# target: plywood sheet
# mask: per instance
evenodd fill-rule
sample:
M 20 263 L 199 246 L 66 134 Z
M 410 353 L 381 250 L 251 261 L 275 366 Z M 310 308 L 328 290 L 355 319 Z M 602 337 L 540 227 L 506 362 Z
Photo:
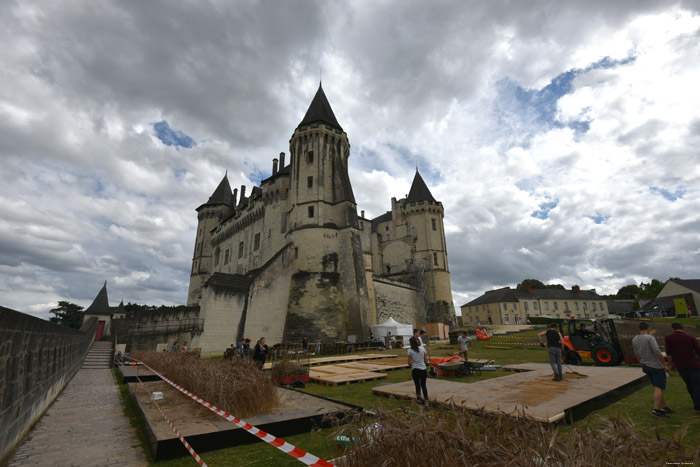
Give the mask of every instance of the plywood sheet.
M 430 400 L 439 404 L 454 404 L 473 410 L 483 409 L 488 412 L 529 416 L 546 423 L 552 423 L 564 419 L 567 412 L 580 405 L 605 395 L 613 395 L 618 388 L 643 381 L 645 377 L 639 368 L 611 367 L 576 367 L 577 372 L 585 375 L 583 378 L 571 373 L 564 372 L 564 380 L 559 382 L 552 381 L 552 371 L 548 364 L 529 363 L 508 367 L 522 372 L 472 383 L 464 383 L 430 378 L 427 385 Z M 409 398 L 415 398 L 415 389 L 412 381 L 375 387 L 372 392 L 382 395 Z

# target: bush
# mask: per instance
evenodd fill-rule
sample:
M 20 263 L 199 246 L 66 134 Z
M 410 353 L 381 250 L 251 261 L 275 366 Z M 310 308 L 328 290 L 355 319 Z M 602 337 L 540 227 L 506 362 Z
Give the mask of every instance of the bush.
M 285 377 L 292 376 L 308 375 L 309 372 L 308 367 L 300 365 L 294 362 L 287 360 L 282 360 L 282 361 L 274 363 L 271 370 L 271 376 L 275 379 L 281 379 Z
M 142 361 L 182 387 L 229 413 L 241 418 L 249 417 L 254 415 L 270 413 L 274 408 L 280 406 L 275 384 L 259 369 L 252 362 L 236 359 L 232 361 L 222 360 L 200 360 L 188 354 L 165 352 L 147 352 L 140 357 Z

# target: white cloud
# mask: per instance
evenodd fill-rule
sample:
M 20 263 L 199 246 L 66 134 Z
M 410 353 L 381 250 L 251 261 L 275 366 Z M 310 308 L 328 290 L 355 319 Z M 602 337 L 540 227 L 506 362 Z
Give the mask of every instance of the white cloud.
M 435 197 L 443 202 L 455 302 L 462 304 L 485 290 L 534 277 L 613 292 L 625 283 L 696 275 L 700 168 L 695 162 L 700 136 L 700 98 L 695 90 L 700 79 L 700 18 L 693 3 L 604 2 L 444 3 L 428 8 L 421 2 L 326 3 L 302 2 L 215 4 L 133 3 L 94 7 L 14 2 L 0 29 L 0 141 L 0 294 L 4 305 L 46 317 L 52 302 L 65 299 L 87 306 L 106 279 L 112 301 L 177 304 L 185 301 L 196 222 L 195 208 L 207 199 L 227 170 L 233 188 L 271 171 L 271 159 L 283 150 L 315 92 L 321 67 L 325 91 L 351 142 L 350 174 L 359 208 L 374 217 L 390 209 L 390 199 L 407 194 L 417 164 Z M 525 106 L 516 93 L 503 94 L 504 80 L 526 93 L 541 89 L 564 72 L 578 70 L 570 92 L 551 102 Z M 164 120 L 198 142 L 191 150 L 163 145 L 153 132 L 153 123 Z M 628 63 L 582 71 L 602 59 L 623 60 L 632 56 Z M 555 119 L 542 119 L 539 106 L 550 105 Z M 588 122 L 588 132 L 569 128 L 579 122 Z M 532 218 L 534 211 L 548 211 L 548 219 Z

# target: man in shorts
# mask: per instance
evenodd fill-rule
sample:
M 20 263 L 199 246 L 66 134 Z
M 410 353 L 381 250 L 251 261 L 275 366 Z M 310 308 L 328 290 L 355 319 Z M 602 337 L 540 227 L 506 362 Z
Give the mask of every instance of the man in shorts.
M 653 399 L 654 407 L 651 413 L 657 417 L 666 417 L 675 411 L 666 406 L 663 393 L 666 387 L 667 375 L 669 368 L 667 363 L 664 358 L 654 337 L 650 335 L 649 324 L 646 322 L 640 322 L 639 325 L 640 334 L 634 337 L 632 341 L 634 352 L 641 362 L 643 372 L 648 376 L 654 388 Z

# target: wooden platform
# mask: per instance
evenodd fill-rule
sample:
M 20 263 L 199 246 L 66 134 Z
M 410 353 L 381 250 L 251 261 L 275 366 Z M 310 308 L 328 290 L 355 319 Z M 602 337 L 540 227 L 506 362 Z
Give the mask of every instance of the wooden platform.
M 399 357 L 372 361 L 371 363 L 361 361 L 314 367 L 310 369 L 309 378 L 311 381 L 323 384 L 336 385 L 341 385 L 383 379 L 387 378 L 386 371 L 408 368 L 407 360 Z
M 504 367 L 518 373 L 472 383 L 465 383 L 442 380 L 438 378 L 430 378 L 427 383 L 430 402 L 447 405 L 454 404 L 468 409 L 530 417 L 546 423 L 554 423 L 564 420 L 572 421 L 586 415 L 593 409 L 602 407 L 621 398 L 645 384 L 649 381 L 639 368 L 621 367 L 599 367 L 579 366 L 573 367 L 575 371 L 586 376 L 582 377 L 569 373 L 564 366 L 564 380 L 560 382 L 552 381 L 552 371 L 549 364 L 527 363 Z M 412 380 L 402 383 L 380 386 L 373 388 L 375 394 L 411 399 L 415 398 L 415 389 Z
M 160 390 L 163 394 L 163 400 L 158 402 L 162 409 L 181 433 L 198 453 L 240 445 L 260 442 L 256 437 L 227 421 L 183 395 L 163 381 L 146 383 L 142 386 L 138 383 L 129 384 L 129 389 L 135 398 L 145 419 L 145 425 L 155 460 L 167 459 L 189 455 L 158 410 L 151 402 L 149 394 L 144 388 L 151 392 Z M 352 412 L 349 407 L 299 392 L 277 388 L 281 404 L 270 413 L 247 417 L 246 421 L 276 436 L 282 437 L 309 432 L 319 427 L 331 426 L 329 416 L 345 414 Z M 228 465 L 236 465 L 235 459 Z
M 346 355 L 326 357 L 310 358 L 311 359 L 301 358 L 299 360 L 299 365 L 306 365 L 307 363 L 311 366 L 357 361 L 393 358 L 398 356 L 394 354 L 365 354 L 361 355 Z M 264 364 L 263 369 L 268 370 L 277 362 L 268 362 Z M 291 359 L 292 361 L 296 361 L 296 359 Z

